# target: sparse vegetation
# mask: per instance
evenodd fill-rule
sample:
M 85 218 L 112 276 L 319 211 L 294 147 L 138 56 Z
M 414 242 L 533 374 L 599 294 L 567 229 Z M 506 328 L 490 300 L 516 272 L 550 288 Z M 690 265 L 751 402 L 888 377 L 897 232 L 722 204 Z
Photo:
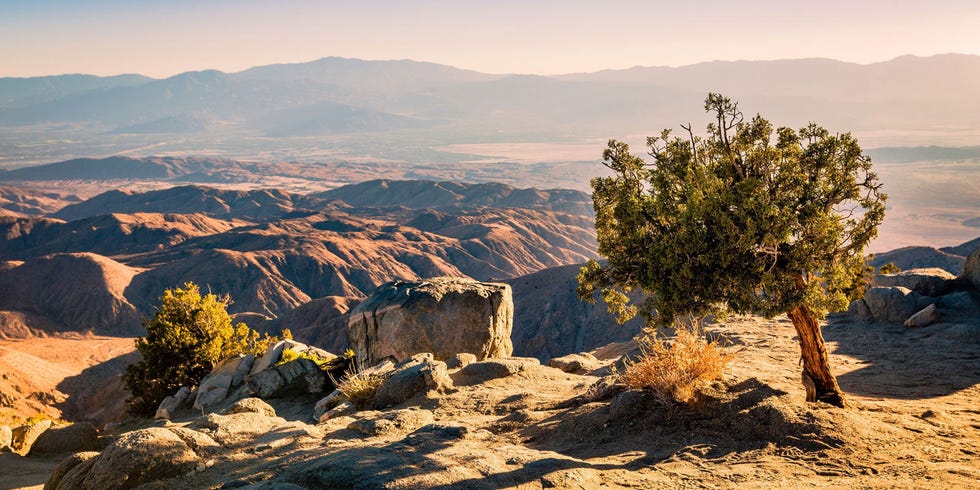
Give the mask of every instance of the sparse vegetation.
M 161 304 L 154 316 L 144 323 L 147 334 L 135 341 L 142 358 L 138 363 L 128 366 L 123 376 L 124 383 L 132 395 L 129 405 L 130 412 L 139 415 L 151 415 L 165 397 L 171 395 L 181 386 L 195 386 L 211 371 L 220 360 L 241 354 L 263 354 L 271 342 L 279 341 L 278 337 L 264 336 L 240 323 L 233 325 L 227 310 L 230 300 L 210 293 L 202 296 L 197 285 L 189 282 L 181 288 L 167 289 L 161 297 Z
M 384 381 L 384 377 L 376 374 L 355 373 L 350 369 L 342 380 L 335 383 L 338 390 L 358 409 L 363 409 L 374 396 L 377 390 Z
M 307 359 L 313 362 L 322 369 L 328 368 L 331 362 L 335 360 L 338 356 L 321 357 L 313 353 L 305 352 L 298 352 L 289 348 L 285 348 L 282 353 L 279 360 L 276 365 L 284 364 L 300 358 Z
M 680 314 L 690 313 L 697 317 L 724 312 L 759 313 L 769 317 L 786 312 L 795 326 L 802 353 L 804 385 L 813 385 L 806 399 L 846 407 L 845 399 L 831 371 L 818 320 L 830 311 L 840 311 L 862 294 L 872 268 L 865 263 L 864 250 L 884 218 L 886 197 L 868 158 L 850 133 L 834 134 L 812 123 L 798 131 L 785 127 L 776 129 L 759 114 L 746 121 L 736 102 L 716 93 L 708 95 L 704 109 L 714 116 L 705 137 L 697 136 L 689 124 L 684 138 L 672 137 L 669 129 L 647 141 L 653 161 L 649 163 L 631 153 L 628 144 L 611 140 L 603 155 L 604 163 L 615 175 L 591 180 L 599 252 L 607 262 L 590 261 L 580 272 L 578 293 L 583 300 L 595 301 L 597 293 L 622 322 L 640 312 L 664 325 Z M 637 307 L 626 294 L 641 289 L 646 299 Z
M 722 379 L 725 368 L 732 358 L 731 354 L 725 352 L 716 339 L 710 340 L 705 337 L 703 329 L 690 325 L 678 325 L 674 339 L 658 338 L 655 331 L 647 330 L 638 340 L 643 355 L 636 361 L 627 363 L 626 367 L 620 375 L 621 382 L 630 388 L 648 390 L 660 401 L 666 405 L 677 403 L 684 403 L 692 406 L 698 404 L 697 392 L 711 382 Z
M 902 271 L 902 269 L 894 264 L 893 262 L 889 262 L 878 268 L 878 274 L 894 274 L 898 273 Z

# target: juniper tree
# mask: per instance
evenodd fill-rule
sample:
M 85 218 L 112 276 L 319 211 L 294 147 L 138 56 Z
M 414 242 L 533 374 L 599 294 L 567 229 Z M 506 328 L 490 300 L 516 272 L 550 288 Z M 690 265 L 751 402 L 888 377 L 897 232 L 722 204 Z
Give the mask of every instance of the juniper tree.
M 695 135 L 690 125 L 683 126 L 685 137 L 674 137 L 669 130 L 648 139 L 650 162 L 632 154 L 627 144 L 611 139 L 602 159 L 614 176 L 592 179 L 595 224 L 603 265 L 593 260 L 579 272 L 579 296 L 593 302 L 596 291 L 622 322 L 641 312 L 658 324 L 667 324 L 680 314 L 704 315 L 725 312 L 756 313 L 771 317 L 785 312 L 793 322 L 799 340 L 808 401 L 822 401 L 843 407 L 846 400 L 829 368 L 827 353 L 818 321 L 829 312 L 842 310 L 863 292 L 869 270 L 862 253 L 884 218 L 885 195 L 868 159 L 851 133 L 833 134 L 812 123 L 801 129 L 777 128 L 760 115 L 746 121 L 736 102 L 716 93 L 708 95 L 704 109 L 714 117 L 704 136 Z M 646 298 L 635 305 L 626 294 L 636 289 Z
M 243 353 L 261 354 L 269 343 L 279 339 L 266 335 L 261 337 L 243 323 L 233 324 L 226 308 L 231 300 L 211 294 L 201 295 L 198 285 L 188 282 L 182 288 L 167 289 L 160 298 L 161 303 L 153 317 L 145 322 L 146 336 L 137 339 L 136 346 L 142 356 L 140 361 L 126 368 L 122 379 L 131 394 L 130 411 L 140 415 L 151 415 L 161 401 L 182 386 L 196 386 L 221 360 Z

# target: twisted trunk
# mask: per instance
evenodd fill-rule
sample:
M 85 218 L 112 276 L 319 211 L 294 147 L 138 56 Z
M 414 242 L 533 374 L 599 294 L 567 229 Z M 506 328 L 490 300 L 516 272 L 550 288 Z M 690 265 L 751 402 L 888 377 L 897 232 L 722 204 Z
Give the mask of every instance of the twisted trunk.
M 801 349 L 801 354 L 803 365 L 802 379 L 807 391 L 807 402 L 821 401 L 843 408 L 847 406 L 844 395 L 840 389 L 834 376 L 830 371 L 828 356 L 820 326 L 816 319 L 807 307 L 800 305 L 789 312 L 789 316 L 793 323 L 797 333 Z

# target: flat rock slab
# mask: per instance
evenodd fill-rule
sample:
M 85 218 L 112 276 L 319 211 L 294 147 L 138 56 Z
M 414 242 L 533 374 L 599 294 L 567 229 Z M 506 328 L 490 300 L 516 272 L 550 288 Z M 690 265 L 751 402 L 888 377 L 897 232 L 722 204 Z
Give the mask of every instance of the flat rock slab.
M 507 377 L 536 366 L 540 366 L 540 361 L 533 358 L 508 358 L 504 359 L 495 359 L 477 362 L 470 364 L 463 368 L 453 375 L 454 381 L 458 384 L 467 386 L 478 384 L 494 379 Z

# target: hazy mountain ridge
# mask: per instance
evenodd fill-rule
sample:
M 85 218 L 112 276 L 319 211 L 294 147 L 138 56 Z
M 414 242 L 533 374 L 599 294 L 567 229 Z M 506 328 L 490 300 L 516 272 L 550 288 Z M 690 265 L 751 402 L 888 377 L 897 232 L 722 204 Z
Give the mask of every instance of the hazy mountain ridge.
M 86 84 L 61 82 L 67 88 L 45 91 L 52 77 L 0 80 L 0 100 L 11 101 L 0 109 L 0 122 L 9 125 L 87 121 L 99 122 L 119 131 L 157 124 L 162 133 L 192 131 L 196 128 L 182 124 L 170 129 L 158 121 L 205 119 L 274 136 L 319 135 L 426 127 L 438 134 L 459 125 L 479 130 L 532 130 L 555 134 L 570 130 L 590 133 L 647 132 L 688 119 L 708 91 L 721 91 L 742 101 L 747 108 L 793 124 L 804 124 L 800 115 L 833 127 L 852 129 L 908 128 L 936 123 L 968 128 L 977 125 L 980 106 L 980 57 L 948 54 L 921 58 L 908 56 L 866 66 L 823 59 L 715 62 L 678 67 L 640 67 L 552 77 L 484 74 L 431 63 L 327 58 L 311 62 L 262 66 L 232 74 L 211 70 L 183 73 L 159 81 L 134 77 L 86 79 Z

